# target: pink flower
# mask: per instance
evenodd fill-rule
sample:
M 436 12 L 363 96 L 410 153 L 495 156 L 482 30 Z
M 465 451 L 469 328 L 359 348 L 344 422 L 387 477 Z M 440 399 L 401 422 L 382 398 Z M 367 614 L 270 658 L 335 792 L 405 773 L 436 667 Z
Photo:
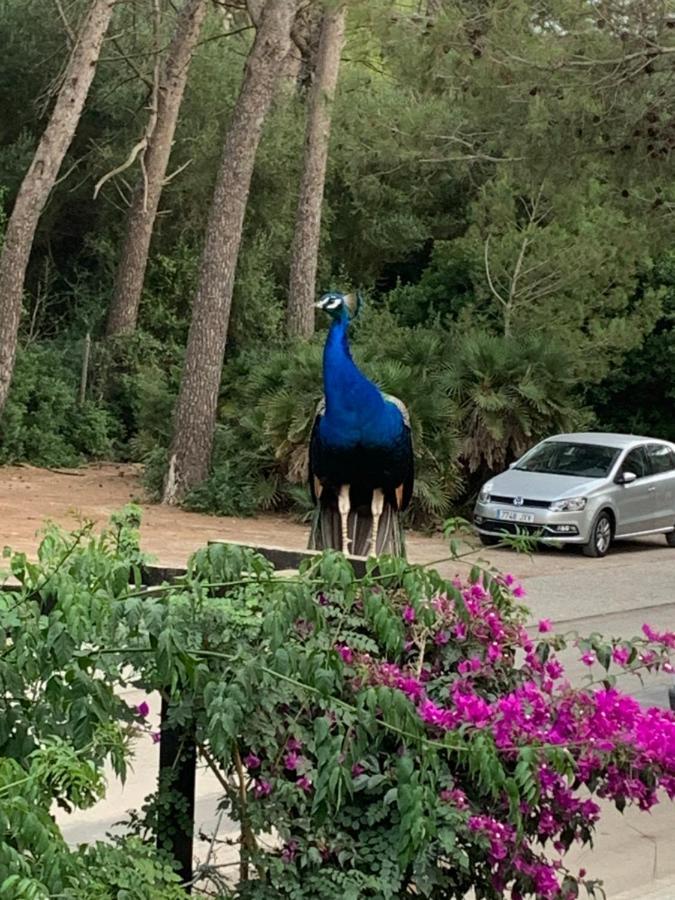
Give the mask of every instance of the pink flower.
M 463 660 L 458 664 L 457 669 L 460 674 L 466 674 L 478 672 L 482 667 L 482 661 L 477 657 L 471 657 L 471 658 Z
M 454 636 L 458 641 L 462 641 L 466 639 L 468 632 L 467 625 L 463 622 L 458 622 L 453 629 Z
M 272 791 L 272 787 L 270 783 L 263 779 L 254 781 L 253 788 L 254 796 L 259 799 L 270 795 Z
M 613 649 L 612 656 L 613 661 L 619 665 L 623 666 L 627 665 L 629 660 L 631 651 L 626 647 L 618 646 Z
M 459 809 L 464 809 L 468 808 L 468 802 L 465 793 L 460 789 L 443 789 L 440 793 L 440 799 L 455 806 Z
M 358 762 L 353 764 L 351 771 L 352 777 L 357 777 L 362 774 L 365 770 L 364 766 Z
M 539 621 L 538 625 L 538 629 L 539 633 L 546 633 L 552 631 L 552 623 L 550 619 L 543 618 Z
M 659 640 L 659 636 L 657 632 L 653 630 L 649 624 L 645 623 L 642 627 L 642 631 L 649 640 L 655 642 Z
M 595 653 L 589 651 L 589 652 L 584 653 L 580 659 L 586 666 L 592 666 L 596 661 L 596 657 Z
M 286 756 L 284 760 L 284 765 L 287 770 L 292 771 L 296 770 L 301 760 L 301 758 L 296 751 L 290 751 Z
M 498 661 L 502 658 L 502 654 L 499 645 L 495 642 L 491 642 L 488 647 L 487 654 L 487 658 L 490 663 L 494 663 Z
M 136 706 L 136 711 L 139 716 L 144 719 L 148 716 L 150 712 L 150 708 L 147 702 L 145 700 Z
M 405 623 L 410 624 L 414 622 L 416 618 L 416 614 L 415 610 L 412 606 L 408 605 L 404 608 L 402 616 Z
M 286 749 L 289 751 L 297 751 L 301 750 L 303 746 L 303 742 L 293 737 L 292 737 L 287 740 L 286 745 Z
M 256 769 L 260 767 L 261 761 L 256 754 L 251 752 L 245 757 L 243 761 L 245 766 L 250 770 Z
M 296 786 L 301 790 L 306 793 L 311 792 L 312 788 L 312 782 L 308 777 L 303 775 L 296 782 Z
M 298 841 L 292 840 L 285 844 L 281 854 L 282 860 L 286 863 L 292 863 L 296 856 L 299 846 Z
M 161 732 L 159 731 L 155 731 L 150 733 L 151 735 L 152 741 L 154 744 L 158 744 L 160 742 L 161 738 Z
M 335 646 L 337 651 L 345 663 L 349 665 L 352 664 L 354 656 L 351 648 L 347 644 Z
M 544 667 L 547 675 L 553 679 L 561 678 L 564 673 L 564 669 L 561 663 L 556 659 L 552 659 L 547 662 Z
M 434 637 L 434 644 L 441 646 L 447 644 L 449 640 L 449 635 L 447 631 L 442 630 L 436 633 Z
M 671 649 L 675 649 L 675 632 L 670 632 L 658 633 L 647 624 L 643 624 L 642 630 L 646 637 L 652 642 L 660 643 Z

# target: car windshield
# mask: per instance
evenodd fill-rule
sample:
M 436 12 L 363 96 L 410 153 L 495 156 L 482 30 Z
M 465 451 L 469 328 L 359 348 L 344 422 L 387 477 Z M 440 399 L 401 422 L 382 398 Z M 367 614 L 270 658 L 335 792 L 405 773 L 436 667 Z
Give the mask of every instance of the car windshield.
M 541 473 L 593 478 L 607 477 L 620 452 L 618 448 L 599 445 L 557 441 L 547 441 L 521 460 L 514 468 L 520 470 Z

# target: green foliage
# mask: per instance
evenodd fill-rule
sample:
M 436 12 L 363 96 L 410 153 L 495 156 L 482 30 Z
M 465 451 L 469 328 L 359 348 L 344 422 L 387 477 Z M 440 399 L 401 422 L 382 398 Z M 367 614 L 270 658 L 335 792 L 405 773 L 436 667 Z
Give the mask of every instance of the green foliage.
M 69 535 L 52 526 L 46 527 L 36 563 L 6 549 L 9 571 L 19 584 L 14 591 L 0 591 L 0 626 L 3 636 L 0 657 L 0 693 L 3 699 L 0 720 L 0 897 L 15 900 L 46 900 L 57 895 L 74 899 L 94 896 L 148 898 L 178 897 L 175 874 L 138 840 L 112 847 L 101 844 L 75 852 L 68 849 L 50 812 L 53 801 L 70 811 L 89 807 L 105 794 L 104 764 L 109 764 L 119 777 L 125 777 L 132 739 L 137 729 L 137 717 L 118 693 L 126 678 L 111 657 L 97 655 L 96 648 L 106 641 L 116 604 L 129 592 L 129 584 L 140 581 L 139 565 L 145 560 L 138 547 L 139 510 L 131 506 L 114 515 L 104 533 L 95 537 L 91 523 Z
M 663 257 L 649 274 L 646 287 L 663 291 L 663 313 L 653 332 L 645 338 L 644 343 L 629 354 L 621 367 L 615 369 L 600 383 L 591 387 L 587 395 L 587 401 L 596 412 L 598 422 L 606 429 L 659 437 L 675 441 L 675 255 L 671 252 Z
M 186 895 L 179 878 L 168 863 L 158 856 L 154 846 L 144 844 L 138 838 L 126 837 L 122 839 L 117 838 L 112 845 L 101 842 L 81 848 L 76 861 L 80 867 L 77 880 L 64 895 L 69 900 L 140 900 L 184 900 Z
M 572 390 L 574 382 L 570 354 L 550 340 L 534 334 L 517 339 L 480 333 L 465 335 L 450 367 L 450 391 L 460 410 L 460 429 L 464 438 L 462 453 L 470 471 L 494 472 L 520 456 L 532 445 L 548 435 L 573 430 L 589 419 L 574 403 Z
M 172 407 L 177 393 L 179 353 L 146 333 L 140 332 L 115 341 L 92 343 L 86 402 L 78 403 L 84 341 L 38 343 L 29 345 L 19 352 L 8 402 L 0 420 L 0 463 L 26 461 L 43 466 L 73 466 L 92 459 L 108 458 L 118 455 L 141 461 L 158 446 L 167 445 L 170 435 Z
M 172 408 L 177 392 L 180 354 L 171 343 L 167 344 L 140 329 L 133 334 L 95 343 L 92 353 L 90 395 L 99 407 L 106 410 L 121 427 L 120 441 L 121 449 L 134 459 L 141 460 L 158 445 L 167 445 L 170 436 Z
M 374 560 L 360 579 L 342 555 L 331 551 L 305 562 L 296 576 L 277 575 L 269 562 L 246 547 L 213 544 L 193 554 L 186 575 L 174 584 L 145 589 L 140 585 L 139 511 L 131 506 L 116 514 L 99 538 L 89 525 L 70 535 L 48 527 L 35 564 L 19 553 L 5 552 L 18 589 L 0 593 L 0 697 L 0 898 L 26 900 L 109 898 L 113 900 L 177 900 L 185 894 L 165 855 L 133 835 L 69 850 L 49 810 L 54 801 L 72 810 L 88 807 L 104 793 L 103 767 L 107 762 L 123 777 L 132 739 L 150 740 L 140 710 L 129 709 L 120 690 L 131 684 L 148 692 L 161 691 L 171 699 L 171 725 L 195 728 L 199 753 L 220 774 L 222 811 L 241 828 L 239 875 L 224 876 L 208 859 L 197 873 L 198 886 L 213 896 L 257 900 L 350 897 L 397 898 L 420 892 L 433 900 L 464 897 L 469 888 L 490 897 L 494 864 L 502 860 L 480 829 L 481 816 L 503 818 L 516 852 L 537 869 L 549 866 L 538 851 L 538 805 L 550 804 L 539 783 L 543 764 L 573 785 L 576 748 L 546 743 L 516 700 L 522 687 L 546 721 L 544 705 L 559 702 L 564 716 L 571 691 L 540 693 L 536 673 L 565 639 L 541 640 L 534 650 L 523 627 L 529 613 L 517 603 L 509 578 L 475 568 L 462 590 L 434 572 L 393 557 Z M 503 697 L 519 711 L 525 744 L 503 749 L 490 731 L 469 721 L 449 729 L 433 727 L 423 713 L 455 715 L 445 700 L 457 687 L 467 702 L 496 704 Z M 574 815 L 576 824 L 561 836 L 564 846 L 592 840 L 593 825 L 574 812 L 555 808 L 564 825 Z M 593 650 L 607 670 L 618 642 L 594 635 L 577 643 L 581 650 Z M 133 831 L 153 836 L 155 800 L 132 817 Z M 594 774 L 593 794 L 608 768 L 616 779 L 628 748 L 622 748 Z M 638 647 L 621 642 L 631 667 L 644 666 Z M 528 645 L 526 662 L 515 663 L 515 649 Z M 524 878 L 521 896 L 539 896 Z M 446 639 L 445 628 L 457 630 L 457 639 Z M 625 777 L 636 784 L 631 761 Z
M 317 286 L 361 286 L 369 295 L 370 315 L 355 332 L 356 354 L 371 375 L 411 407 L 420 465 L 412 519 L 431 523 L 471 496 L 475 470 L 492 469 L 548 431 L 595 420 L 595 427 L 628 429 L 672 436 L 669 360 L 673 354 L 667 254 L 673 201 L 670 57 L 672 34 L 662 4 L 628 5 L 620 22 L 610 10 L 589 18 L 583 0 L 554 0 L 544 16 L 527 2 L 445 5 L 433 18 L 378 0 L 350 5 L 324 196 Z M 40 224 L 29 265 L 16 378 L 0 426 L 0 460 L 62 465 L 109 455 L 146 462 L 148 483 L 161 485 L 215 171 L 253 33 L 239 9 L 224 30 L 221 12 L 210 10 L 191 68 L 150 255 L 136 336 L 107 344 L 102 338 L 130 193 L 141 177 L 138 164 L 106 183 L 95 204 L 91 200 L 95 181 L 124 161 L 147 125 L 147 88 L 156 60 L 152 21 L 125 3 L 115 9 L 113 48 L 100 63 L 80 125 Z M 257 157 L 235 283 L 212 476 L 188 498 L 194 509 L 250 514 L 264 509 L 306 509 L 304 446 L 319 391 L 318 347 L 290 347 L 283 342 L 288 271 L 302 155 L 306 95 L 289 81 L 278 90 Z M 30 17 L 8 2 L 0 9 L 0 105 L 5 113 L 0 124 L 0 233 L 29 163 L 69 49 L 62 21 L 48 0 L 29 0 Z M 77 407 L 81 340 L 89 330 L 93 338 L 88 400 Z M 176 4 L 163 3 L 159 40 L 164 47 L 175 24 Z M 66 13 L 73 28 L 87 5 L 76 0 Z
M 107 457 L 112 453 L 114 441 L 118 433 L 118 424 L 109 412 L 89 400 L 82 405 L 78 404 L 79 374 L 81 364 L 82 342 L 65 346 L 53 345 L 36 345 L 25 348 L 18 356 L 10 397 L 0 419 L 0 463 L 27 460 L 40 465 L 54 466 L 75 465 L 86 459 Z

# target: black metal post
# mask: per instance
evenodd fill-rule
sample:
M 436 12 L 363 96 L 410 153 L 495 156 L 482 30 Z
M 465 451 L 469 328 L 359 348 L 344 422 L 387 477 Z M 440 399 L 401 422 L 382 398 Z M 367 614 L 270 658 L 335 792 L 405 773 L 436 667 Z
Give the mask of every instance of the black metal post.
M 193 851 L 196 765 L 197 757 L 194 730 L 188 726 L 177 729 L 168 725 L 170 704 L 163 698 L 161 712 L 160 753 L 158 788 L 157 847 L 169 851 L 178 864 L 178 873 L 184 883 L 189 884 L 193 877 Z

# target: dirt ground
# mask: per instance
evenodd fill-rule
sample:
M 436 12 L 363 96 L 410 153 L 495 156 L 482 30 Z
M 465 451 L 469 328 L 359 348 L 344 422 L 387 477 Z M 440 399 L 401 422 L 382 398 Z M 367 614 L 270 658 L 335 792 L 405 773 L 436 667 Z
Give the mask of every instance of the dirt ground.
M 51 470 L 25 466 L 0 467 L 0 543 L 33 555 L 39 542 L 39 532 L 48 519 L 70 529 L 76 527 L 79 517 L 94 521 L 97 526 L 103 526 L 110 514 L 130 502 L 141 504 L 143 511 L 141 538 L 143 549 L 157 558 L 157 562 L 170 566 L 182 566 L 190 554 L 210 540 L 222 539 L 257 545 L 298 549 L 307 546 L 308 527 L 283 517 L 267 516 L 255 518 L 220 517 L 194 513 L 149 502 L 145 496 L 140 478 L 141 467 L 137 465 L 101 463 L 80 469 Z M 409 547 L 411 560 L 428 561 L 448 554 L 443 539 L 411 534 Z
M 156 562 L 169 566 L 183 566 L 191 553 L 211 540 L 229 540 L 253 545 L 301 549 L 307 546 L 308 527 L 286 517 L 269 515 L 252 518 L 220 517 L 190 512 L 150 502 L 143 492 L 140 465 L 101 463 L 78 469 L 53 470 L 24 466 L 0 467 L 0 545 L 34 555 L 39 542 L 39 533 L 48 519 L 67 528 L 76 528 L 79 518 L 93 520 L 100 528 L 112 513 L 130 502 L 138 503 L 143 509 L 141 541 L 144 551 L 155 557 Z M 502 549 L 490 553 L 491 561 L 481 548 L 482 562 L 494 562 L 500 570 L 513 572 L 518 578 L 527 579 L 549 576 L 558 583 L 560 576 L 600 574 L 597 561 L 585 559 L 579 552 L 547 549 L 531 557 Z M 673 553 L 666 550 L 662 537 L 618 545 L 603 564 L 603 568 L 626 568 L 648 550 L 651 562 L 673 561 Z M 406 538 L 408 556 L 411 562 L 427 563 L 444 559 L 449 555 L 447 542 L 441 535 L 430 536 L 408 531 Z M 452 561 L 437 566 L 442 575 L 450 576 L 466 567 Z

